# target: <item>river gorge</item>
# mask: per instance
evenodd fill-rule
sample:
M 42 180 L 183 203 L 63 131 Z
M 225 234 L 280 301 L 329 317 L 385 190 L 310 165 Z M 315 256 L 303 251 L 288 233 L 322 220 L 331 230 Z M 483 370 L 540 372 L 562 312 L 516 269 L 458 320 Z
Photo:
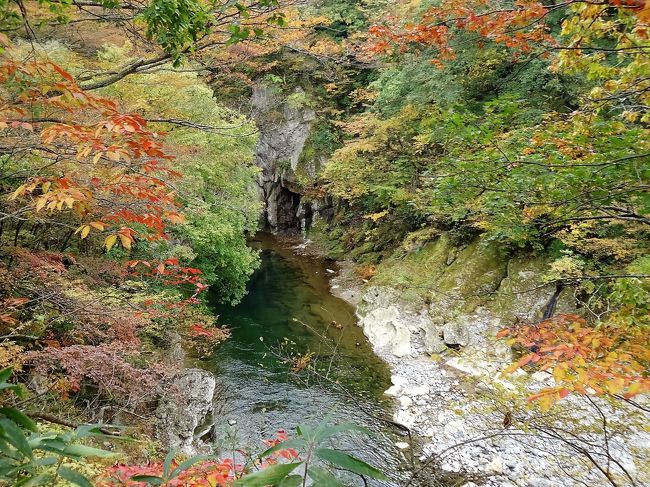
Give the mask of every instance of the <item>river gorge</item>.
M 211 363 L 217 378 L 217 393 L 215 399 L 215 443 L 222 445 L 234 436 L 239 448 L 259 449 L 263 439 L 273 438 L 277 430 L 284 430 L 291 434 L 299 424 L 318 424 L 326 415 L 332 424 L 351 422 L 366 426 L 372 435 L 349 435 L 337 446 L 352 451 L 362 459 L 399 477 L 400 471 L 408 466 L 408 456 L 394 445 L 406 442 L 400 431 L 392 422 L 393 400 L 382 393 L 391 386 L 389 366 L 373 353 L 371 346 L 358 325 L 354 307 L 330 293 L 330 280 L 337 270 L 336 263 L 315 256 L 297 252 L 294 241 L 289 242 L 261 232 L 251 242 L 251 246 L 260 250 L 261 264 L 249 283 L 248 294 L 236 307 L 217 306 L 220 321 L 228 326 L 233 336 L 218 348 Z M 301 373 L 299 360 L 305 357 L 310 361 L 303 366 L 309 369 Z

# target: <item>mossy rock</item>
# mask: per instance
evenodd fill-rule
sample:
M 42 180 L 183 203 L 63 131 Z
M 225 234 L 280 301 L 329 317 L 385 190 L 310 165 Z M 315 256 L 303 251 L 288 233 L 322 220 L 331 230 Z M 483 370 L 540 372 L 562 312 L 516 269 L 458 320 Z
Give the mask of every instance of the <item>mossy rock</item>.
M 544 276 L 548 271 L 552 258 L 543 255 L 537 256 L 525 255 L 512 258 L 508 263 L 507 274 L 492 302 L 488 304 L 488 309 L 506 324 L 519 320 L 527 322 L 536 322 L 541 320 L 548 305 L 556 291 L 555 284 L 544 285 Z M 556 313 L 576 313 L 576 308 L 572 289 L 567 288 L 560 293 L 556 308 Z
M 317 221 L 308 233 L 308 237 L 311 239 L 324 249 L 327 257 L 336 260 L 344 260 L 347 256 L 341 240 L 343 233 L 339 228 L 330 229 L 324 221 Z
M 431 310 L 434 315 L 438 313 L 448 314 L 451 309 L 454 313 L 471 312 L 479 305 L 487 301 L 500 286 L 502 279 L 506 276 L 507 260 L 495 244 L 485 243 L 478 238 L 463 249 L 459 249 L 456 255 L 452 250 L 448 254 L 450 264 L 437 282 L 433 294 L 434 303 Z
M 350 257 L 355 261 L 361 263 L 378 263 L 381 256 L 375 252 L 375 243 L 371 241 L 363 243 L 363 244 L 352 249 L 350 253 Z
M 487 307 L 506 324 L 518 319 L 524 321 L 536 321 L 541 319 L 545 308 L 556 290 L 554 285 L 543 285 L 543 274 L 548 271 L 548 259 L 525 256 L 519 256 L 509 260 L 507 268 L 507 275 L 494 299 Z
M 437 282 L 446 270 L 449 257 L 453 253 L 454 249 L 449 240 L 448 235 L 444 234 L 434 241 L 426 244 L 419 250 L 405 254 L 400 250 L 392 257 L 388 259 L 379 266 L 377 275 L 373 280 L 376 284 L 389 286 L 404 290 L 409 290 L 422 297 L 426 296 L 437 287 Z

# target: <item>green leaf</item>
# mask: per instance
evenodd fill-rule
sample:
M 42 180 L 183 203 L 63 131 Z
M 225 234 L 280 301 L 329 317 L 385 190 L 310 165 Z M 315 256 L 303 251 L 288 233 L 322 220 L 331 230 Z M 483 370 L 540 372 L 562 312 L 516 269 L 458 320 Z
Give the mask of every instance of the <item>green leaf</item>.
M 177 466 L 171 473 L 167 479 L 168 480 L 174 479 L 176 477 L 181 473 L 189 468 L 193 465 L 199 462 L 210 460 L 216 458 L 212 455 L 197 455 L 186 460 Z
M 306 425 L 298 425 L 296 429 L 298 436 L 301 436 L 305 438 L 310 441 L 314 440 L 315 435 L 315 431 L 310 427 Z
M 297 487 L 301 485 L 303 481 L 303 477 L 300 475 L 292 475 L 285 477 L 278 485 L 278 487 Z
M 93 424 L 82 424 L 75 429 L 75 436 L 80 439 L 90 436 L 101 436 L 105 434 L 101 430 L 103 425 Z
M 176 454 L 176 450 L 175 449 L 171 449 L 167 454 L 164 461 L 163 466 L 163 476 L 165 479 L 169 479 L 170 468 Z
M 29 441 L 30 447 L 34 450 L 38 449 L 46 451 L 50 451 L 54 452 L 58 454 L 62 454 L 67 445 L 61 438 L 55 435 L 49 435 L 47 436 L 38 436 L 30 438 Z
M 27 461 L 26 463 L 20 463 L 24 461 L 25 457 L 23 455 L 18 461 L 10 462 L 6 462 L 2 464 L 2 472 L 0 478 L 4 478 L 15 479 L 21 473 L 25 473 L 33 475 L 34 471 L 31 461 Z M 27 474 L 26 478 L 30 478 Z
M 35 432 L 37 431 L 37 427 L 36 423 L 23 413 L 15 408 L 0 408 L 0 415 L 3 415 L 11 420 L 18 425 L 28 430 Z
M 161 485 L 166 482 L 163 478 L 155 476 L 141 475 L 136 475 L 130 478 L 130 480 L 131 480 L 139 482 L 144 482 L 148 483 L 152 485 Z
M 49 456 L 45 457 L 36 459 L 33 463 L 38 466 L 45 466 L 54 465 L 58 463 L 59 459 L 58 457 L 52 456 Z
M 308 476 L 314 481 L 314 485 L 321 487 L 343 487 L 344 485 L 333 475 L 325 469 L 320 467 L 310 467 L 307 472 Z
M 12 367 L 8 367 L 1 370 L 0 371 L 0 383 L 6 382 L 6 381 L 12 374 Z
M 0 434 L 3 434 L 5 440 L 20 452 L 27 457 L 32 458 L 32 450 L 24 434 L 14 422 L 8 419 L 0 419 Z
M 104 450 L 80 444 L 73 444 L 65 447 L 62 452 L 64 455 L 74 457 L 90 457 L 109 458 L 117 455 L 115 453 Z
M 72 483 L 81 487 L 93 487 L 86 477 L 79 473 L 65 466 L 61 466 L 58 470 L 59 475 L 64 479 Z
M 15 487 L 29 487 L 46 486 L 50 485 L 54 479 L 53 475 L 48 473 L 43 473 L 34 477 L 28 478 L 23 479 L 22 481 L 15 484 Z
M 303 463 L 298 461 L 297 463 L 279 464 L 273 465 L 255 473 L 243 477 L 235 482 L 234 486 L 251 487 L 264 487 L 270 485 L 277 485 L 297 467 Z
M 4 383 L 0 383 L 0 390 L 8 389 L 13 390 L 19 392 L 21 389 L 19 385 L 9 384 L 11 383 L 2 382 Z
M 360 475 L 366 475 L 373 478 L 384 480 L 388 478 L 383 473 L 374 467 L 346 453 L 324 448 L 314 450 L 315 455 L 319 457 L 319 458 L 332 464 Z
M 4 439 L 2 434 L 0 434 L 0 452 L 3 456 L 11 458 L 15 460 L 19 460 L 23 458 L 20 454 L 10 447 L 9 443 Z M 2 459 L 2 456 L 0 456 L 0 459 Z
M 78 439 L 82 439 L 88 437 L 102 438 L 109 439 L 113 441 L 132 442 L 136 442 L 133 438 L 108 434 L 102 432 L 102 428 L 110 427 L 119 431 L 126 429 L 125 427 L 105 424 L 82 424 L 75 431 L 75 437 Z

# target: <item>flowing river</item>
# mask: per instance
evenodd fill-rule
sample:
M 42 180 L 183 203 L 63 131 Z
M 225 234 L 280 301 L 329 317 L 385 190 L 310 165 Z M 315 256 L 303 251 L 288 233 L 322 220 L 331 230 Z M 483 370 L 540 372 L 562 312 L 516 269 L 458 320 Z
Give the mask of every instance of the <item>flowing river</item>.
M 232 333 L 231 339 L 218 347 L 213 364 L 219 384 L 217 412 L 217 443 L 247 447 L 256 452 L 264 448 L 262 440 L 274 437 L 276 431 L 282 429 L 291 435 L 298 424 L 318 424 L 327 414 L 331 423 L 352 422 L 366 426 L 373 432 L 370 436 L 346 435 L 336 447 L 350 452 L 398 478 L 406 463 L 406 458 L 393 444 L 404 440 L 395 428 L 379 418 L 391 418 L 391 407 L 382 393 L 390 386 L 390 372 L 386 364 L 375 356 L 361 329 L 357 325 L 353 307 L 330 293 L 329 282 L 335 264 L 312 256 L 299 255 L 288 245 L 267 234 L 259 234 L 251 245 L 261 250 L 261 266 L 250 279 L 247 296 L 235 307 L 217 306 L 220 322 L 228 325 Z M 300 370 L 304 363 L 309 358 L 310 367 Z

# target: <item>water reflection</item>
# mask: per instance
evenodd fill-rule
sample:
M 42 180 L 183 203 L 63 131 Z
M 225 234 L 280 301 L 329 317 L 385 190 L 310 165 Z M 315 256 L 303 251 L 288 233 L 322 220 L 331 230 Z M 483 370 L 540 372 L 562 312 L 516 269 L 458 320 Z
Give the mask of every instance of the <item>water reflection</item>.
M 330 412 L 333 422 L 354 422 L 368 426 L 374 433 L 372 437 L 350 437 L 338 446 L 353 451 L 358 456 L 388 472 L 397 472 L 404 464 L 402 456 L 393 445 L 399 438 L 396 432 L 377 418 L 390 417 L 390 408 L 381 393 L 391 385 L 388 367 L 374 355 L 361 330 L 356 324 L 354 309 L 347 303 L 330 294 L 328 279 L 332 267 L 322 259 L 297 255 L 268 235 L 261 235 L 254 244 L 262 249 L 262 264 L 249 283 L 248 294 L 237 307 L 217 307 L 221 323 L 229 324 L 233 337 L 218 348 L 214 361 L 220 389 L 218 405 L 218 443 L 230 434 L 235 434 L 239 445 L 259 449 L 262 439 L 271 438 L 279 428 L 291 433 L 298 424 L 317 422 Z M 290 370 L 301 365 L 290 360 L 311 352 L 315 374 L 295 373 Z

